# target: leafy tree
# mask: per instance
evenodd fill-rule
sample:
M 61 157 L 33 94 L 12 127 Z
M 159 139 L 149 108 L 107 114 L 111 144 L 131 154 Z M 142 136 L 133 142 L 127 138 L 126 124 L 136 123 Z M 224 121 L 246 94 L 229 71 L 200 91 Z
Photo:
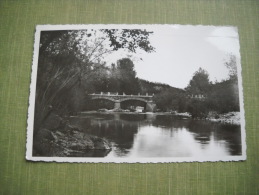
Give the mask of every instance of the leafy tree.
M 238 84 L 237 73 L 236 58 L 234 55 L 230 54 L 230 56 L 229 61 L 225 62 L 225 66 L 229 69 L 229 78 L 220 82 L 216 83 L 211 86 L 211 92 L 208 97 L 209 101 L 209 105 L 211 109 L 220 113 L 224 113 L 232 111 L 239 111 L 239 93 Z
M 170 111 L 172 108 L 172 103 L 171 105 L 173 97 L 171 96 L 173 96 L 171 91 L 169 90 L 165 90 L 160 93 L 155 95 L 154 97 L 154 101 L 156 104 L 157 108 L 161 110 L 162 111 Z
M 201 68 L 199 68 L 198 71 L 195 72 L 191 80 L 190 80 L 189 84 L 186 88 L 186 92 L 190 95 L 204 95 L 207 97 L 210 92 L 211 84 L 209 81 L 209 75 L 207 71 Z M 185 109 L 189 112 L 190 112 L 193 118 L 202 118 L 206 117 L 209 111 L 207 100 L 191 99 L 185 102 L 185 105 L 181 106 Z
M 200 118 L 198 119 L 206 118 L 209 112 L 210 111 L 208 106 L 208 102 L 207 100 L 201 101 L 197 99 L 189 99 L 187 102 L 187 110 L 190 114 L 191 112 L 192 118 Z
M 230 54 L 229 59 L 229 61 L 225 62 L 225 66 L 228 68 L 229 72 L 229 79 L 237 79 L 237 67 L 236 60 L 236 56 L 235 56 L 232 54 Z
M 89 80 L 89 82 L 86 81 L 86 88 L 90 85 L 92 86 L 94 90 L 93 92 L 106 92 L 110 90 L 108 90 L 109 76 L 109 68 L 103 64 L 95 64 L 95 65 L 92 70 L 91 69 L 92 74 L 88 76 L 87 80 Z
M 113 63 L 111 66 L 109 73 L 108 89 L 108 91 L 113 92 L 119 92 L 119 85 L 120 85 L 118 80 L 119 76 L 119 73 L 115 64 Z
M 140 90 L 138 80 L 136 77 L 136 73 L 134 69 L 134 63 L 128 58 L 124 58 L 117 61 L 117 70 L 119 85 L 119 92 L 121 93 L 132 94 L 136 94 L 141 91 L 138 90 Z
M 182 92 L 174 93 L 172 96 L 172 100 L 171 104 L 172 106 L 172 110 L 179 112 L 186 112 L 186 103 L 188 99 L 187 100 L 186 94 L 187 93 L 185 93 L 181 91 Z
M 98 69 L 98 67 L 102 62 L 105 55 L 122 48 L 127 49 L 132 52 L 136 52 L 137 47 L 147 52 L 151 52 L 155 49 L 150 45 L 149 38 L 150 32 L 138 29 L 125 29 L 119 30 L 104 29 L 100 30 L 86 30 L 64 31 L 41 31 L 39 54 L 35 109 L 35 129 L 38 129 L 47 117 L 54 111 L 60 115 L 64 115 L 72 110 L 76 110 L 72 104 L 70 100 L 74 98 L 74 89 L 81 90 L 80 95 L 76 98 L 83 100 L 84 82 L 85 84 L 97 68 L 101 79 L 101 77 L 106 79 L 106 74 L 103 68 Z
M 135 29 L 121 29 L 123 30 L 115 29 L 106 29 L 102 31 L 106 33 L 107 33 L 108 36 L 110 41 L 110 46 L 114 49 L 112 50 L 117 50 L 123 48 L 125 48 L 135 53 L 137 48 L 139 48 L 147 52 L 152 52 L 156 49 L 150 44 L 149 37 L 149 35 L 153 33 L 154 32 L 149 32 L 145 30 Z
M 190 94 L 207 94 L 209 90 L 210 86 L 209 77 L 209 75 L 207 71 L 201 68 L 199 68 L 199 70 L 195 72 L 191 80 L 190 81 L 188 86 L 186 87 L 186 91 Z
M 186 94 L 182 91 L 181 90 L 177 90 L 171 87 L 163 90 L 159 93 L 155 94 L 154 98 L 154 102 L 156 103 L 158 109 L 159 109 L 162 111 L 172 111 L 170 110 L 181 112 L 185 111 Z
M 209 106 L 210 110 L 215 111 L 221 113 L 225 113 L 233 111 L 239 111 L 239 101 L 238 86 L 235 80 L 227 80 L 216 84 L 212 85 L 211 91 L 209 95 L 208 96 Z

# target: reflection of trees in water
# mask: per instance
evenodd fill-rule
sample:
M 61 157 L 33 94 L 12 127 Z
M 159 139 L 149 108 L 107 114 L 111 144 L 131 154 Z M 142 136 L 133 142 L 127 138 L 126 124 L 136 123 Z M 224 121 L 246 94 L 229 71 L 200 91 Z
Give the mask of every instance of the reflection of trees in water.
M 189 124 L 186 126 L 190 132 L 192 132 L 194 136 L 195 140 L 202 144 L 208 144 L 211 138 L 211 133 L 217 128 L 217 124 L 215 123 L 209 123 L 205 121 L 197 120 L 198 121 L 192 120 L 191 120 Z
M 121 156 L 128 153 L 129 149 L 131 149 L 133 144 L 134 136 L 137 133 L 138 129 L 139 122 L 136 121 L 137 119 L 144 120 L 144 115 L 135 117 L 127 115 L 128 116 L 122 116 L 122 120 L 120 115 L 117 114 L 111 115 L 99 113 L 92 113 L 94 114 L 89 114 L 85 116 L 76 117 L 70 119 L 70 123 L 75 126 L 85 131 L 90 134 L 100 137 L 106 138 L 113 142 L 114 142 L 117 153 Z M 97 157 L 102 155 L 107 156 L 97 152 L 88 155 Z
M 183 128 L 187 126 L 190 120 L 186 120 L 181 117 L 172 115 L 157 115 L 156 118 L 155 117 L 153 121 L 152 119 L 152 125 L 158 127 L 163 127 L 173 129 Z
M 238 125 L 227 124 L 217 123 L 207 121 L 197 120 L 186 119 L 186 120 L 181 117 L 172 115 L 159 115 L 152 121 L 152 125 L 157 127 L 168 128 L 176 130 L 183 128 L 186 128 L 189 132 L 193 133 L 194 139 L 198 141 L 201 144 L 206 145 L 210 143 L 212 137 L 215 141 L 221 141 L 225 142 L 230 151 L 231 155 L 240 155 L 242 150 L 241 141 L 241 127 Z
M 139 128 L 149 125 L 161 128 L 161 130 L 167 131 L 171 131 L 171 135 L 172 134 L 180 129 L 185 129 L 191 133 L 194 139 L 204 147 L 209 144 L 213 141 L 224 144 L 228 149 L 231 155 L 241 155 L 241 130 L 240 126 L 236 125 L 217 123 L 206 121 L 201 120 L 183 119 L 183 117 L 176 116 L 172 115 L 163 115 L 123 114 L 113 114 L 97 113 L 77 118 L 71 118 L 71 124 L 79 127 L 87 132 L 87 133 L 101 137 L 105 137 L 114 143 L 114 152 L 119 156 L 125 156 L 130 150 L 133 146 L 134 138 L 137 133 Z M 92 154 L 95 156 L 102 155 L 100 154 Z
M 98 136 L 107 138 L 113 142 L 115 143 L 116 147 L 117 148 L 122 152 L 127 153 L 130 148 L 132 148 L 134 137 L 138 130 L 138 123 L 132 122 L 127 122 L 119 120 L 92 120 L 91 125 L 91 131 L 90 133 Z
M 240 155 L 241 153 L 241 127 L 238 125 L 227 124 L 208 122 L 210 121 L 203 121 L 199 120 L 195 121 L 196 120 L 191 120 L 188 124 L 187 128 L 190 132 L 194 133 L 194 137 L 199 143 L 204 144 L 208 144 L 210 143 L 212 137 L 215 141 L 224 141 L 227 145 L 229 148 L 229 152 L 233 155 Z
M 121 114 L 120 117 L 120 119 L 127 121 L 141 121 L 146 120 L 146 115 L 142 114 L 135 114 L 137 115 L 133 114 Z
M 230 144 L 228 144 L 232 155 L 240 155 L 242 150 L 241 141 L 241 127 L 240 125 L 220 124 L 220 127 L 218 128 L 217 135 L 216 137 L 221 140 L 225 140 Z
M 94 117 L 94 119 L 103 120 L 112 120 L 114 119 L 114 115 L 111 115 L 99 113 L 94 113 L 85 115 L 81 114 L 80 116 L 76 117 L 74 117 L 70 118 L 69 123 L 73 126 L 77 127 L 81 130 L 87 132 L 88 132 L 91 127 L 91 121 Z

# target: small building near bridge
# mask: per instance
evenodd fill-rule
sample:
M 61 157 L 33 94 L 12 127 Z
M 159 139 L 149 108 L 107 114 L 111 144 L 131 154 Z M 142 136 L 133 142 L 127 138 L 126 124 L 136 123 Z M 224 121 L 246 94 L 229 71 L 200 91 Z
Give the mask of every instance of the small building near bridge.
M 138 106 L 136 108 L 136 112 L 143 112 L 144 111 L 144 107 Z

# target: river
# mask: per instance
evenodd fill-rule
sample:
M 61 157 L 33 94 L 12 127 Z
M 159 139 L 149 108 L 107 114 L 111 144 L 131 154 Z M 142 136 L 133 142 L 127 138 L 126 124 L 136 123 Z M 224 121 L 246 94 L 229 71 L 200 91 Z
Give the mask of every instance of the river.
M 240 125 L 225 124 L 203 120 L 195 120 L 182 116 L 155 114 L 109 113 L 83 113 L 78 116 L 71 118 L 71 123 L 76 125 L 83 129 L 88 133 L 101 137 L 103 137 L 110 141 L 112 145 L 112 150 L 106 154 L 102 153 L 94 157 L 101 157 L 110 158 L 119 157 L 124 158 L 137 157 L 209 157 L 218 156 L 223 157 L 241 155 L 241 131 Z

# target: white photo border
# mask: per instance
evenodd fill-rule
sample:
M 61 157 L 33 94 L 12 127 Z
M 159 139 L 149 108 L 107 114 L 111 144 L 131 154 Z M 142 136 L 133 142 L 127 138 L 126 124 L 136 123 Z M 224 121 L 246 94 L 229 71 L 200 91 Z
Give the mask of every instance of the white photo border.
M 36 85 L 38 65 L 40 36 L 41 31 L 62 30 L 72 30 L 95 29 L 142 29 L 151 30 L 155 28 L 164 27 L 169 26 L 167 27 L 188 26 L 193 26 L 198 27 L 207 25 L 190 25 L 168 24 L 155 24 L 149 25 L 143 24 L 93 24 L 83 25 L 37 25 L 35 34 L 34 49 L 32 66 L 31 79 L 28 111 L 27 128 L 26 156 L 26 159 L 32 161 L 59 162 L 67 162 L 71 163 L 75 162 L 80 163 L 162 163 L 185 162 L 203 162 L 236 161 L 243 161 L 247 159 L 246 152 L 246 143 L 245 122 L 244 99 L 243 93 L 242 76 L 241 58 L 240 49 L 240 41 L 239 44 L 239 50 L 240 60 L 237 64 L 238 76 L 239 98 L 240 114 L 241 136 L 242 154 L 237 156 L 217 157 L 167 157 L 145 158 L 110 158 L 88 157 L 40 157 L 32 155 L 33 141 L 34 112 L 35 106 Z M 236 28 L 238 31 L 237 27 L 231 26 L 214 26 L 217 27 L 229 27 Z

